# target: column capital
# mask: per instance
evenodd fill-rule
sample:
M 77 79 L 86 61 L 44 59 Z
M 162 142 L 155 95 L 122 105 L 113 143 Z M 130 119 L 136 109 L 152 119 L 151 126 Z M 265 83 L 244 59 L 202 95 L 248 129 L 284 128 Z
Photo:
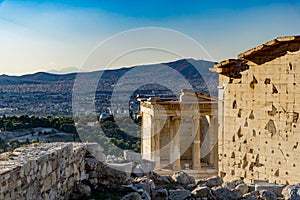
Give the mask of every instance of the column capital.
M 181 120 L 181 116 L 172 116 L 172 120 Z

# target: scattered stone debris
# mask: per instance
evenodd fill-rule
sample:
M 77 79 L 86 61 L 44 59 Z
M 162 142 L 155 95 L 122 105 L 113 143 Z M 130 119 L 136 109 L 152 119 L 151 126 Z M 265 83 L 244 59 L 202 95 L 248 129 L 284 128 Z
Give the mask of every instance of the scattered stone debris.
M 74 188 L 74 192 L 71 194 L 70 198 L 73 199 L 78 199 L 85 198 L 91 196 L 92 190 L 91 192 L 91 188 L 88 185 L 80 183 L 77 183 Z
M 201 198 L 213 196 L 211 194 L 211 192 L 210 188 L 206 186 L 202 187 L 201 186 L 197 186 L 192 192 L 191 194 L 195 197 L 197 198 Z
M 248 193 L 249 189 L 248 185 L 246 184 L 240 184 L 236 186 L 235 189 L 241 191 L 239 192 L 243 195 L 247 193 Z
M 213 177 L 198 181 L 197 185 L 206 186 L 212 188 L 210 187 L 221 186 L 223 183 L 223 181 L 221 177 L 217 176 L 213 176 Z
M 169 199 L 176 200 L 180 200 L 185 199 L 191 196 L 191 191 L 184 189 L 178 189 L 176 190 L 169 190 Z
M 136 192 L 133 192 L 123 197 L 121 200 L 142 200 L 142 199 L 140 194 Z
M 119 190 L 121 188 L 125 189 L 123 184 L 127 184 L 127 189 L 130 188 L 129 193 L 121 199 L 139 199 L 148 200 L 152 199 L 165 200 L 194 200 L 198 199 L 203 200 L 207 199 L 218 200 L 255 200 L 300 199 L 300 186 L 288 186 L 268 183 L 267 181 L 257 181 L 252 184 L 248 184 L 239 179 L 224 183 L 222 178 L 218 176 L 202 179 L 196 182 L 193 177 L 182 171 L 176 171 L 172 176 L 158 174 L 152 171 L 155 167 L 154 163 L 141 159 L 135 152 L 126 152 L 127 155 L 123 165 L 130 163 L 132 172 L 122 172 L 105 169 L 106 165 L 102 163 L 103 166 L 99 168 L 97 164 L 94 163 L 92 159 L 86 159 L 87 169 L 92 170 L 87 172 L 88 176 L 88 185 L 91 185 L 93 178 L 95 178 L 95 173 L 91 167 L 92 166 L 102 170 L 101 174 L 106 174 L 106 177 L 102 176 L 98 179 L 98 183 L 106 182 L 107 184 L 101 184 L 102 189 L 106 187 L 115 188 Z M 143 164 L 149 167 L 146 171 L 142 170 Z M 125 182 L 121 180 L 128 180 Z M 112 166 L 111 164 L 107 166 Z
M 82 199 L 90 200 L 95 199 L 95 194 L 101 193 L 106 194 L 105 199 L 109 198 L 114 195 L 119 194 L 117 199 L 128 200 L 149 200 L 153 199 L 164 200 L 278 200 L 300 200 L 300 185 L 287 185 L 271 183 L 264 181 L 257 180 L 250 184 L 246 183 L 242 180 L 238 179 L 230 182 L 224 182 L 221 177 L 216 176 L 196 181 L 193 177 L 182 171 L 178 171 L 171 175 L 161 175 L 154 172 L 154 163 L 141 159 L 136 155 L 127 160 L 125 158 L 122 163 L 108 163 L 103 159 L 106 155 L 98 155 L 101 161 L 97 159 L 89 152 L 85 152 L 86 147 L 74 144 L 77 155 L 79 151 L 83 159 L 77 163 L 73 163 L 73 166 L 81 166 L 81 169 L 73 172 L 77 177 L 71 189 L 67 199 L 77 200 Z M 52 174 L 49 182 L 45 181 L 41 188 L 47 189 L 47 199 L 61 199 L 64 193 L 60 193 L 52 188 L 57 188 L 61 190 L 63 186 L 57 181 L 64 178 L 59 178 L 52 173 L 54 168 L 63 169 L 66 165 L 67 155 L 59 162 L 55 162 L 56 167 L 53 165 L 41 165 L 40 175 L 45 177 L 48 173 Z M 52 143 L 52 146 L 47 145 L 35 149 L 25 150 L 22 154 L 20 149 L 14 152 L 16 158 L 24 158 L 26 152 L 31 152 L 30 155 L 43 151 L 42 155 L 48 155 L 46 150 L 55 148 L 55 151 L 51 151 L 55 156 L 59 156 L 58 154 L 71 155 L 72 146 L 66 144 L 63 148 L 56 148 L 59 146 Z M 0 175 L 1 184 L 0 195 L 0 199 L 13 199 L 14 198 L 6 198 L 14 193 L 5 193 L 4 198 L 1 191 L 8 191 L 7 182 L 7 177 L 13 173 L 7 173 L 4 169 Z M 136 167 L 144 164 L 150 168 L 137 176 L 134 172 Z M 27 177 L 32 178 L 32 176 L 27 175 L 27 171 L 30 175 L 30 168 L 26 169 L 20 171 L 20 174 L 11 177 Z M 38 191 L 30 190 L 23 199 L 29 199 L 33 196 L 38 199 Z M 16 186 L 24 184 L 23 187 L 32 187 L 23 182 L 16 181 Z M 39 168 L 35 161 L 31 161 L 32 167 Z M 94 153 L 101 153 L 101 148 L 97 147 Z M 69 171 L 65 171 L 64 175 L 73 175 Z M 7 165 L 13 161 L 1 161 Z M 66 150 L 70 150 L 69 154 L 66 154 Z M 22 169 L 17 167 L 15 170 Z M 67 180 L 72 180 L 72 177 Z M 54 183 L 57 183 L 56 187 Z
M 172 176 L 172 178 L 176 183 L 184 185 L 193 184 L 195 184 L 195 178 L 191 176 L 190 176 L 186 173 L 182 171 L 177 171 L 179 172 L 175 172 Z
M 283 189 L 282 194 L 283 195 L 285 199 L 290 200 L 296 200 L 300 199 L 300 185 L 289 185 L 287 186 Z

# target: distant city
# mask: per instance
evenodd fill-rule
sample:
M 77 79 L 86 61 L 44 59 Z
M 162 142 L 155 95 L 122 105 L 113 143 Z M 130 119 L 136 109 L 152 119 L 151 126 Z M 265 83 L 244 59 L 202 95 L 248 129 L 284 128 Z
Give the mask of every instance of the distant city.
M 61 75 L 42 72 L 33 74 L 20 76 L 14 76 L 0 75 L 0 115 L 24 115 L 47 116 L 51 116 L 68 117 L 72 116 L 72 97 L 73 85 L 76 77 L 76 73 L 65 74 Z M 132 98 L 128 103 L 128 107 L 120 107 L 116 110 L 110 110 L 111 101 L 111 97 L 114 87 L 120 78 L 127 72 L 136 67 L 124 68 L 113 70 L 104 71 L 98 85 L 94 100 L 97 114 L 109 113 L 113 114 L 116 112 L 129 115 L 129 108 L 137 112 L 139 107 L 138 103 L 135 99 L 136 95 L 144 95 L 147 97 L 153 96 L 160 97 L 174 97 L 175 94 L 166 87 L 156 84 L 145 85 L 132 93 Z M 214 63 L 207 61 L 187 59 L 189 60 L 180 60 L 164 64 L 176 70 L 186 78 L 192 86 L 195 91 L 216 95 L 217 75 L 209 72 L 208 68 L 212 67 Z M 158 73 L 168 73 L 160 69 L 160 65 L 147 65 L 143 66 L 138 66 L 140 71 L 147 70 L 151 71 L 153 76 Z M 85 108 L 84 104 L 87 99 L 81 99 L 82 103 L 78 110 L 83 113 L 88 114 L 92 111 Z M 170 78 L 169 83 L 178 85 L 177 80 Z M 136 74 L 132 79 L 142 79 L 145 78 Z M 89 74 L 97 73 L 96 71 Z

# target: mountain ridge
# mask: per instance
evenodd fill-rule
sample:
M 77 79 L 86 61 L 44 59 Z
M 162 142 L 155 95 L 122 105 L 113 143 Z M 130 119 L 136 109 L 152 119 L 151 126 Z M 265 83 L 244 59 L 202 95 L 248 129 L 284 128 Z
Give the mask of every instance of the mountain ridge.
M 76 80 L 78 73 L 58 74 L 53 74 L 45 72 L 40 72 L 18 76 L 1 75 L 0 78 L 0 115 L 20 115 L 55 116 L 72 116 L 72 107 L 74 87 L 83 87 L 84 93 L 89 91 L 87 87 L 91 87 L 89 80 L 100 78 L 94 92 L 85 94 L 95 96 L 95 108 L 99 114 L 109 112 L 110 102 L 112 95 L 116 92 L 120 92 L 121 98 L 123 94 L 132 93 L 131 100 L 135 101 L 134 97 L 137 95 L 154 96 L 164 98 L 175 97 L 183 89 L 191 88 L 195 91 L 204 93 L 213 96 L 217 96 L 218 74 L 209 72 L 209 68 L 213 67 L 214 62 L 199 60 L 187 59 L 177 60 L 177 61 L 159 64 L 145 65 L 135 66 L 131 67 L 90 72 L 82 72 L 79 80 L 87 80 L 79 85 Z M 88 112 L 89 108 L 85 108 L 85 98 L 91 97 L 85 96 L 79 110 L 86 110 L 83 112 Z M 122 85 L 122 89 L 120 90 L 120 85 Z
M 128 71 L 133 68 L 140 67 L 148 67 L 152 66 L 166 65 L 170 67 L 191 77 L 195 71 L 193 69 L 192 71 L 187 69 L 191 64 L 195 63 L 200 64 L 198 63 L 212 65 L 213 62 L 203 60 L 185 59 L 181 59 L 174 61 L 154 64 L 140 65 L 135 66 L 104 70 L 100 70 L 88 72 L 75 72 L 63 74 L 58 74 L 47 72 L 38 72 L 30 74 L 26 74 L 18 76 L 12 75 L 5 75 L 7 74 L 0 75 L 0 84 L 4 85 L 9 84 L 38 84 L 50 82 L 61 81 L 73 81 L 78 73 L 97 73 L 101 72 L 103 76 L 113 74 L 122 74 Z M 204 69 L 208 69 L 205 66 Z M 199 72 L 199 68 L 198 69 Z

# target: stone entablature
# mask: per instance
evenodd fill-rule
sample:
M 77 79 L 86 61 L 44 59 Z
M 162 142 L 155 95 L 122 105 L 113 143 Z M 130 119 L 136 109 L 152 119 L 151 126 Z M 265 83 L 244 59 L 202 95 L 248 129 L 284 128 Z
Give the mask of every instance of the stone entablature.
M 176 111 L 181 111 L 181 115 L 186 113 L 186 115 L 191 114 L 200 116 L 199 111 L 203 114 L 211 114 L 213 110 L 217 109 L 217 102 L 213 103 L 209 102 L 193 103 L 183 102 L 174 102 L 170 101 L 170 102 L 163 101 L 159 101 L 154 103 L 152 102 L 143 102 L 142 101 L 141 106 L 151 109 L 153 111 L 153 115 L 161 115 L 165 114 L 176 115 Z M 165 109 L 160 109 L 163 108 Z
M 237 59 L 233 59 L 216 64 L 212 70 L 219 73 L 219 115 L 219 173 L 227 180 L 241 178 L 248 182 L 253 181 L 257 179 L 286 184 L 287 183 L 292 184 L 300 182 L 300 151 L 298 146 L 300 133 L 299 115 L 300 109 L 300 36 L 293 36 L 289 37 L 280 37 L 259 46 L 239 55 Z M 233 76 L 236 74 L 240 74 L 240 76 Z

